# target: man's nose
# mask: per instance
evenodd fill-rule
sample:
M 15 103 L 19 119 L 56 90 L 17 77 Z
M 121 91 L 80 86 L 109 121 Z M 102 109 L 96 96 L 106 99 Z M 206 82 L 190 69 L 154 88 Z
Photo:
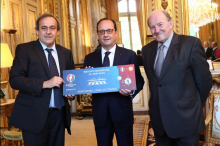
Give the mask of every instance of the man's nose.
M 104 36 L 108 36 L 108 35 L 107 31 L 104 31 Z
M 49 27 L 46 32 L 49 34 L 51 33 L 51 31 Z
M 157 34 L 160 30 L 156 25 L 155 27 L 155 31 Z

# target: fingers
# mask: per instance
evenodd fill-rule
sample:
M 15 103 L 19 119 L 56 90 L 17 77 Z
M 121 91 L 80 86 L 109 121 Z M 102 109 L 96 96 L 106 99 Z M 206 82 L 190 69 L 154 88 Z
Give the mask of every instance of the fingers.
M 68 94 L 70 95 L 65 95 L 66 98 L 70 99 L 74 99 L 75 97 L 75 95 L 72 95 Z
M 124 89 L 122 89 L 118 92 L 124 96 L 129 96 L 132 91 L 133 90 Z
M 85 69 L 90 68 L 94 68 L 92 66 L 88 66 L 88 68 L 86 65 Z

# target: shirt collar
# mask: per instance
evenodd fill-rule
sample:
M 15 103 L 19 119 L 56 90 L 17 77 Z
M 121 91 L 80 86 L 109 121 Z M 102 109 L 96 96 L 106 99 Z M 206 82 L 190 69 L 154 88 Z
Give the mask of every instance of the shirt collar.
M 42 46 L 44 51 L 47 51 L 45 49 L 49 48 L 41 42 L 39 38 L 39 41 Z M 55 42 L 53 46 L 52 47 L 52 48 L 49 49 L 54 49 L 52 50 L 56 52 Z
M 163 44 L 166 48 L 169 48 L 170 45 L 173 37 L 174 32 L 172 32 L 172 34 L 170 36 Z M 159 48 L 162 43 L 158 43 L 158 48 Z
M 110 53 L 113 54 L 114 54 L 116 49 L 116 43 L 108 52 L 112 52 Z M 104 48 L 102 46 L 102 54 L 106 54 L 104 53 L 107 52 Z

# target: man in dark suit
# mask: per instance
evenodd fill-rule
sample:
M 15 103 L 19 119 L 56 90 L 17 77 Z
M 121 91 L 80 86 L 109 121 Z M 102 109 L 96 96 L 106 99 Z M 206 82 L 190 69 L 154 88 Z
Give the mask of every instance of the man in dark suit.
M 214 49 L 210 48 L 210 42 L 206 41 L 204 43 L 204 47 L 207 59 L 211 59 L 212 58 L 212 54 L 213 50 Z
M 141 50 L 137 50 L 137 57 L 136 55 L 137 61 L 139 66 L 143 66 L 143 63 Z
M 213 42 L 212 43 L 213 50 L 212 55 L 212 61 L 220 61 L 215 59 L 219 59 L 217 57 L 216 51 L 218 50 L 217 46 L 218 48 L 217 42 L 215 41 Z
M 64 146 L 64 136 L 65 128 L 67 128 L 69 134 L 71 134 L 70 129 L 70 106 L 66 98 L 73 99 L 74 95 L 63 96 L 62 89 L 62 85 L 65 81 L 61 78 L 63 70 L 67 70 L 74 69 L 74 65 L 72 53 L 71 51 L 59 45 L 55 44 L 55 38 L 59 35 L 60 27 L 59 21 L 51 14 L 44 14 L 37 19 L 36 24 L 36 32 L 39 38 L 38 40 L 18 45 L 16 49 L 16 53 L 12 68 L 11 68 L 9 81 L 12 88 L 20 91 L 17 96 L 9 123 L 9 125 L 22 129 L 22 132 L 25 146 Z
M 173 22 L 169 14 L 166 11 L 158 10 L 151 13 L 148 19 L 148 25 L 155 40 L 151 42 L 142 48 L 142 54 L 145 71 L 148 79 L 151 95 L 149 102 L 150 117 L 154 131 L 157 146 L 199 146 L 199 134 L 206 129 L 205 128 L 203 109 L 208 95 L 212 86 L 212 78 L 201 41 L 197 38 L 189 36 L 179 35 L 173 32 Z
M 97 24 L 97 33 L 100 43 L 102 47 L 94 52 L 90 54 L 85 57 L 84 65 L 87 69 L 87 67 L 92 67 L 115 66 L 120 65 L 135 64 L 135 69 L 137 90 L 133 91 L 125 89 L 120 90 L 119 92 L 103 93 L 97 94 L 93 94 L 93 99 L 92 103 L 93 107 L 93 118 L 94 122 L 98 146 L 112 146 L 112 142 L 114 133 L 115 133 L 117 140 L 118 146 L 133 146 L 133 117 L 132 98 L 142 90 L 144 82 L 143 78 L 141 75 L 140 70 L 137 64 L 135 52 L 118 46 L 116 44 L 117 33 L 117 29 L 115 21 L 107 18 L 102 18 Z

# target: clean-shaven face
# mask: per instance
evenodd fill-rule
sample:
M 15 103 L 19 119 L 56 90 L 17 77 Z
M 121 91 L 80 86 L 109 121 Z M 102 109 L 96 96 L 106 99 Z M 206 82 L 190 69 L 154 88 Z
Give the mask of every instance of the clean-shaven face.
M 208 48 L 208 43 L 206 42 L 204 42 L 204 48 Z
M 112 30 L 114 31 L 110 34 L 105 31 L 104 34 L 97 33 L 99 41 L 102 46 L 105 50 L 108 50 L 112 48 L 116 43 L 117 36 L 117 32 L 116 30 Z M 98 26 L 98 31 L 111 29 L 115 29 L 114 26 L 113 22 L 110 20 L 104 20 L 100 22 Z
M 149 27 L 151 32 L 153 36 L 158 42 L 162 43 L 164 42 L 169 38 L 173 31 L 173 21 L 171 20 L 167 20 L 166 16 L 164 15 L 162 11 L 156 11 L 152 13 L 149 19 Z
M 52 17 L 46 17 L 42 19 L 39 22 L 39 30 L 36 30 L 36 34 L 37 34 L 41 42 L 45 45 L 50 48 L 54 45 L 56 38 L 59 34 L 59 30 L 57 30 L 57 21 Z

